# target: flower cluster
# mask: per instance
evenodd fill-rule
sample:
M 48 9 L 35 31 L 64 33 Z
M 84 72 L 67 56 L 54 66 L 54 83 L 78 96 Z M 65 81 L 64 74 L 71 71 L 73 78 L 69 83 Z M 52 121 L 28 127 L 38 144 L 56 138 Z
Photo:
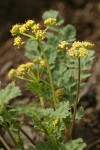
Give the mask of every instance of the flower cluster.
M 43 67 L 47 66 L 46 65 L 46 64 L 45 60 L 41 60 L 40 62 L 40 66 Z
M 28 63 L 19 65 L 20 66 L 16 69 L 11 69 L 9 72 L 8 77 L 11 79 L 18 77 L 22 77 L 27 76 L 27 75 L 32 68 L 33 68 L 34 64 L 35 63 L 29 62 Z
M 36 25 L 35 23 L 32 27 L 32 33 L 33 33 L 39 30 L 40 28 L 40 24 L 38 22 Z
M 70 56 L 74 56 L 79 58 L 80 57 L 84 57 L 88 55 L 88 50 L 85 48 L 79 48 L 78 50 L 73 48 L 71 48 L 68 52 L 68 53 Z
M 38 58 L 35 58 L 33 62 L 27 62 L 29 63 L 19 65 L 17 69 L 11 69 L 9 72 L 8 77 L 11 79 L 13 79 L 17 77 L 17 78 L 22 77 L 23 78 L 24 77 L 28 78 L 30 75 L 30 74 L 34 72 L 35 69 L 36 71 L 36 65 L 38 65 L 38 69 L 46 67 L 45 66 L 45 60 L 42 60 Z
M 56 119 L 52 121 L 52 124 L 54 127 L 58 124 L 59 120 L 57 119 Z
M 57 20 L 54 18 L 49 18 L 45 20 L 44 23 L 45 26 L 56 26 L 57 24 Z
M 84 57 L 88 55 L 88 50 L 92 48 L 93 46 L 93 44 L 89 42 L 85 41 L 79 42 L 81 41 L 75 41 L 69 49 L 69 51 L 68 48 L 69 44 L 65 41 L 61 41 L 59 45 L 58 43 L 58 47 L 60 50 L 68 50 L 68 52 L 69 56 L 74 56 L 78 58 L 80 57 Z
M 88 50 L 92 48 L 93 46 L 94 45 L 88 42 L 85 42 L 81 41 L 83 42 L 75 41 L 72 45 L 72 47 L 68 50 L 68 54 L 71 56 L 74 56 L 80 58 L 80 57 L 84 57 L 88 55 Z
M 78 48 L 83 47 L 87 49 L 89 49 L 93 47 L 93 44 L 89 42 L 85 41 L 79 42 L 81 41 L 75 41 L 72 45 L 73 48 Z
M 46 35 L 46 30 L 42 30 L 39 23 L 37 23 L 33 20 L 29 20 L 24 23 L 22 24 L 17 24 L 12 27 L 11 32 L 12 35 L 15 36 L 14 43 L 14 47 L 15 45 L 18 49 L 23 43 L 24 45 L 23 39 L 22 41 L 22 36 L 25 36 L 31 38 L 35 40 L 41 41 L 45 39 Z M 44 23 L 45 26 L 53 26 L 57 25 L 56 19 L 52 18 L 49 18 L 45 20 Z
M 12 36 L 15 36 L 19 34 L 19 29 L 21 25 L 19 24 L 15 24 L 12 28 L 10 32 L 11 32 Z
M 45 67 L 46 65 L 46 64 L 45 60 L 40 59 L 42 58 L 36 57 L 33 61 L 34 64 L 37 64 L 41 67 Z
M 11 32 L 12 35 L 15 36 L 14 41 L 14 46 L 18 47 L 19 48 L 24 42 L 22 40 L 22 36 L 24 36 L 32 38 L 36 40 L 40 40 L 38 41 L 44 40 L 44 39 L 46 35 L 46 34 L 45 30 L 41 30 L 40 26 L 41 25 L 37 23 L 36 24 L 34 20 L 29 20 L 27 21 L 23 24 L 17 24 L 12 27 Z
M 14 36 L 22 34 L 29 31 L 35 23 L 35 21 L 33 20 L 29 20 L 27 21 L 23 24 L 17 24 L 13 26 L 11 30 L 11 34 Z
M 26 74 L 29 74 L 31 69 L 33 68 L 34 64 L 35 63 L 28 62 L 28 63 L 20 65 L 17 69 L 17 75 L 19 76 L 23 76 L 21 77 L 26 76 Z
M 8 76 L 10 79 L 14 79 L 15 78 L 17 74 L 15 69 L 11 69 L 8 74 Z
M 35 40 L 40 40 L 40 41 L 44 39 L 46 35 L 46 32 L 41 30 L 38 30 L 35 37 L 37 39 Z
M 67 50 L 68 48 L 68 42 L 64 41 L 61 41 L 59 45 L 58 43 L 58 48 L 62 50 Z
M 14 46 L 18 47 L 18 48 L 24 43 L 21 38 L 22 37 L 18 36 L 14 38 Z
M 27 28 L 28 28 L 32 27 L 35 23 L 35 21 L 33 20 L 27 20 L 26 23 Z

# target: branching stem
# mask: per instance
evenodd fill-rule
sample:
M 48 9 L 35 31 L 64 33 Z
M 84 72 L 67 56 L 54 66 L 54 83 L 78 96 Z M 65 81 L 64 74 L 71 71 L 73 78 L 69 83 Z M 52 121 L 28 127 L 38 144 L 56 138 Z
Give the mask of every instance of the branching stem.
M 51 88 L 53 97 L 54 107 L 55 108 L 56 107 L 56 103 L 55 92 L 53 80 L 52 75 L 50 68 L 50 66 L 48 60 L 48 59 L 43 48 L 39 42 L 39 46 L 44 56 L 44 58 L 46 62 L 48 73 L 49 75 Z
M 75 100 L 74 110 L 72 122 L 71 131 L 70 138 L 72 138 L 73 131 L 75 123 L 76 112 L 77 110 L 77 106 L 79 98 L 80 86 L 80 75 L 81 71 L 80 64 L 80 58 L 78 58 L 78 78 L 77 89 L 76 102 Z

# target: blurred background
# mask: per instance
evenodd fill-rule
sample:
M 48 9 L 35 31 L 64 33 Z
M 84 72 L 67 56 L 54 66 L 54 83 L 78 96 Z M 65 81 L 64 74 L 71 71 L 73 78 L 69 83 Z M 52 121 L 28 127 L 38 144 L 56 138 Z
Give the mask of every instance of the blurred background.
M 100 37 L 100 0 L 35 0 L 0 0 L 0 40 L 1 42 L 6 40 L 9 36 L 10 38 L 10 33 L 8 32 L 12 25 L 13 24 L 20 22 L 24 22 L 25 20 L 33 18 L 38 21 L 41 21 L 41 16 L 45 10 L 54 9 L 59 10 L 60 14 L 65 18 L 65 24 L 69 23 L 74 24 L 77 30 L 77 38 L 80 40 L 86 39 L 90 40 L 94 42 L 95 40 L 97 47 L 99 47 L 98 42 L 98 41 Z
M 8 71 L 12 68 L 17 66 L 22 63 L 26 61 L 26 59 L 23 55 L 23 50 L 24 48 L 22 47 L 20 52 L 13 47 L 13 39 L 10 34 L 9 30 L 10 30 L 13 24 L 18 23 L 22 23 L 28 19 L 34 19 L 38 22 L 41 22 L 41 17 L 44 11 L 52 9 L 57 10 L 58 10 L 65 20 L 65 24 L 71 24 L 75 26 L 77 31 L 77 40 L 86 40 L 94 43 L 95 44 L 94 49 L 96 53 L 95 54 L 96 57 L 91 71 L 92 74 L 90 79 L 89 79 L 87 83 L 87 87 L 83 90 L 82 95 L 81 105 L 83 105 L 85 109 L 85 116 L 82 122 L 81 123 L 80 127 L 76 128 L 75 135 L 76 137 L 81 136 L 88 142 L 86 143 L 91 143 L 96 140 L 100 139 L 100 0 L 0 0 L 0 79 L 2 82 L 2 87 L 6 86 L 8 82 L 10 82 L 7 76 Z M 23 97 L 25 101 L 22 101 L 26 103 L 29 99 L 29 95 L 28 93 L 23 91 Z M 96 150 L 96 149 L 100 150 L 100 144 L 99 144 L 92 150 Z M 30 95 L 30 99 L 32 98 Z M 87 131 L 87 134 L 83 134 L 86 133 Z

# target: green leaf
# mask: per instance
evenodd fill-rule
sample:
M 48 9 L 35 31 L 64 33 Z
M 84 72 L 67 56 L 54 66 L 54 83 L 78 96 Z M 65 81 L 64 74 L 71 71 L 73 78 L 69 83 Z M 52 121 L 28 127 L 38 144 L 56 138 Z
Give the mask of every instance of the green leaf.
M 62 62 L 58 62 L 60 63 L 56 63 L 56 65 L 54 69 L 52 71 L 53 77 L 55 81 L 56 86 L 60 85 L 62 82 L 64 74 L 67 70 L 66 64 Z
M 82 73 L 81 75 L 81 79 L 84 79 L 90 77 L 91 73 Z
M 75 120 L 76 119 L 80 120 L 82 117 L 84 113 L 84 110 L 82 106 L 77 109 Z
M 59 11 L 53 10 L 48 10 L 50 11 L 45 11 L 43 15 L 42 16 L 43 19 L 45 20 L 49 18 L 54 18 L 58 20 L 56 21 L 60 24 L 62 24 L 64 21 L 63 17 L 59 14 Z
M 0 118 L 0 124 L 1 126 L 4 121 L 3 117 L 1 115 Z
M 18 114 L 22 114 L 22 113 L 29 116 L 32 116 L 33 112 L 35 115 L 37 112 L 37 108 L 35 104 L 33 103 L 31 103 L 27 105 L 18 105 L 17 104 L 16 109 L 18 113 Z
M 21 95 L 21 91 L 20 91 L 19 87 L 15 86 L 15 84 L 14 83 L 10 83 L 6 88 L 1 90 L 0 93 L 0 113 L 1 115 L 3 111 L 6 107 L 5 104 L 8 104 L 10 100 L 16 97 Z
M 26 44 L 25 49 L 26 49 L 25 54 L 26 57 L 32 60 L 36 57 L 38 56 L 41 57 L 41 53 L 38 48 L 38 42 L 36 41 L 30 41 L 30 39 L 29 39 Z
M 68 117 L 70 115 L 70 111 L 69 102 L 62 102 L 64 103 L 60 103 L 58 107 L 59 108 L 55 110 L 51 115 L 55 118 L 59 118 L 60 119 Z
M 49 44 L 43 43 L 43 46 L 47 57 L 50 65 L 52 70 L 54 67 L 57 56 L 57 50 L 55 50 L 55 46 L 54 46 L 51 44 Z
M 38 83 L 34 82 L 32 82 L 27 84 L 27 89 L 33 91 L 31 92 L 35 92 L 33 93 L 37 95 L 37 96 L 41 96 L 45 99 L 51 100 L 52 98 L 51 93 L 51 89 L 49 85 L 42 83 L 42 80 L 41 83 L 36 82 Z M 46 80 L 46 78 L 43 80 L 49 83 L 50 82 Z M 44 89 L 44 90 L 43 91 L 43 89 Z
M 46 46 L 47 44 L 51 45 L 51 44 L 56 47 L 57 42 L 58 44 L 59 38 L 59 37 L 53 33 L 51 32 L 47 32 L 46 35 L 47 41 Z
M 14 107 L 15 106 L 9 106 L 7 107 L 8 109 L 7 110 L 2 112 L 2 114 L 4 121 L 6 121 L 8 124 L 13 125 L 14 121 L 16 124 L 16 120 L 18 113 Z
M 67 42 L 71 43 L 74 41 L 75 41 L 76 37 L 76 30 L 74 26 L 70 24 L 66 25 L 66 26 L 61 28 L 60 30 L 61 36 L 62 34 L 63 40 L 69 41 Z
M 72 140 L 69 142 L 68 142 L 65 144 L 66 150 L 83 150 L 86 146 L 86 142 L 85 144 L 81 138 L 78 138 L 80 139 Z
M 0 93 L 0 106 L 4 104 L 6 104 L 12 99 L 16 97 L 21 95 L 21 91 L 20 91 L 19 87 L 15 86 L 15 84 L 14 83 L 10 83 L 6 88 L 1 90 Z
M 50 116 L 52 114 L 53 110 L 52 108 L 48 108 L 46 109 L 42 109 L 38 111 L 39 116 L 46 117 Z
M 71 140 L 71 141 L 66 143 L 65 145 L 63 144 L 59 144 L 59 146 L 58 146 L 53 143 L 49 141 L 45 142 L 36 142 L 36 147 L 34 148 L 30 148 L 27 150 L 83 150 L 86 146 L 86 145 L 81 138 L 75 140 Z
M 38 149 L 39 150 L 58 150 L 58 147 L 54 144 L 48 141 L 49 142 L 37 142 L 36 145 Z

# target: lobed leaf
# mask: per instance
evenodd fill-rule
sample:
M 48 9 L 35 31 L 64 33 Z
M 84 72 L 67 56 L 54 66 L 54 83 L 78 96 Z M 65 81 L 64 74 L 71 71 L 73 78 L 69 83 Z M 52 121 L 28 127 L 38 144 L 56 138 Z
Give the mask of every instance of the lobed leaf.
M 45 20 L 49 18 L 54 18 L 58 20 L 56 21 L 60 24 L 62 24 L 64 21 L 63 17 L 59 14 L 59 11 L 53 10 L 48 10 L 50 11 L 45 11 L 43 15 L 42 16 L 43 19 Z
M 21 91 L 20 91 L 19 87 L 15 86 L 15 84 L 14 83 L 10 83 L 6 88 L 1 90 L 0 93 L 0 105 L 6 104 L 12 99 L 16 97 L 21 95 Z

